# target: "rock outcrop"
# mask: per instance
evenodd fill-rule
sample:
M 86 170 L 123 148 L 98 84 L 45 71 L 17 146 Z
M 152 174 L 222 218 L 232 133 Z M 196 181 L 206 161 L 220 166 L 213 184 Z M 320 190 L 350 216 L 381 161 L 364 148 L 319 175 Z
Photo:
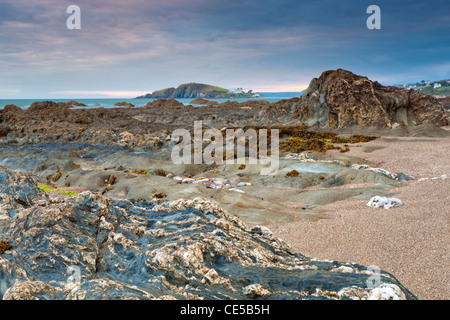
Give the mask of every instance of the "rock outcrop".
M 200 105 L 215 106 L 220 104 L 220 103 L 216 101 L 208 100 L 202 98 L 198 98 L 190 102 L 191 105 Z
M 86 107 L 87 105 L 83 103 L 78 102 L 74 100 L 71 100 L 66 103 L 71 106 L 82 107 Z
M 165 99 L 159 98 L 161 99 L 154 100 L 147 103 L 145 107 L 148 108 L 178 108 L 178 109 L 186 107 L 184 105 L 184 104 L 172 98 L 170 99 Z
M 448 122 L 444 109 L 434 97 L 412 90 L 406 90 L 390 86 L 383 86 L 377 82 L 370 81 L 367 77 L 359 76 L 345 70 L 340 69 L 326 71 L 318 78 L 314 78 L 303 96 L 293 116 L 308 125 L 316 125 L 329 128 L 341 128 L 356 125 L 366 127 L 370 126 L 384 128 L 389 128 L 396 124 L 405 125 L 416 125 L 424 123 L 430 123 L 440 126 L 446 126 Z
M 135 107 L 135 105 L 131 103 L 124 101 L 116 103 L 115 102 L 114 106 L 129 107 L 129 108 L 134 107 Z
M 0 165 L 0 239 L 4 249 L 0 257 L 0 298 L 13 300 L 18 299 L 244 299 L 248 298 L 293 299 L 412 299 L 416 298 L 390 274 L 383 272 L 378 273 L 359 265 L 328 260 L 320 261 L 292 252 L 288 246 L 263 227 L 248 225 L 229 215 L 214 203 L 200 199 L 165 202 L 156 199 L 152 202 L 114 199 L 88 192 L 67 199 L 50 199 L 37 188 L 34 179 Z

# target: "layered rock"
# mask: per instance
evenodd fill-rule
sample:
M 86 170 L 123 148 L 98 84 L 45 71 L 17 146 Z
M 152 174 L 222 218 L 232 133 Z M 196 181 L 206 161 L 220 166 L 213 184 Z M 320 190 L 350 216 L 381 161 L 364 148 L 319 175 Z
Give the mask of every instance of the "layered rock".
M 248 225 L 228 214 L 214 203 L 200 199 L 165 202 L 158 200 L 152 202 L 128 200 L 117 200 L 87 192 L 68 199 L 50 200 L 37 189 L 33 180 L 25 175 L 2 166 L 0 170 L 0 208 L 1 240 L 9 245 L 0 256 L 0 296 L 4 299 L 236 299 L 254 298 L 290 299 L 414 299 L 413 295 L 388 273 L 375 273 L 369 269 L 359 265 L 334 261 L 318 261 L 291 251 L 288 245 L 277 238 L 266 228 Z M 16 202 L 10 188 L 17 188 L 32 196 L 27 200 Z M 16 210 L 13 216 L 8 210 Z
M 324 71 L 319 78 L 314 78 L 297 106 L 294 117 L 309 125 L 316 125 L 329 128 L 339 128 L 357 125 L 365 127 L 371 126 L 385 128 L 391 127 L 396 124 L 405 125 L 416 125 L 424 123 L 429 123 L 441 126 L 447 125 L 448 121 L 443 108 L 436 98 L 413 90 L 406 90 L 390 86 L 383 86 L 377 82 L 370 81 L 367 77 L 358 76 L 344 69 Z

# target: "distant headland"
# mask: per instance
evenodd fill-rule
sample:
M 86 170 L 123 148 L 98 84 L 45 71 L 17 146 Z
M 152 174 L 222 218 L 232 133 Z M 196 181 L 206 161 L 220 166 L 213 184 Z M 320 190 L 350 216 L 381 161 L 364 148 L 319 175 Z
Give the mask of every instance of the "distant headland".
M 173 87 L 159 90 L 137 97 L 137 99 L 157 99 L 161 98 L 168 99 L 172 98 L 179 99 L 188 99 L 203 98 L 218 99 L 241 98 L 255 98 L 262 97 L 260 93 L 255 93 L 251 90 L 246 92 L 241 89 L 243 88 L 231 89 L 227 89 L 220 87 L 206 84 L 196 83 L 188 83 L 186 84 L 182 84 L 176 88 Z

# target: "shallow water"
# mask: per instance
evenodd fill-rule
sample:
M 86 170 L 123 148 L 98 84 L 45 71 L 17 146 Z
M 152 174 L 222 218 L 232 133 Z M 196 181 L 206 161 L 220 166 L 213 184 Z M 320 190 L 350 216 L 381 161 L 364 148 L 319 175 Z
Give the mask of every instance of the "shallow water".
M 337 165 L 330 164 L 318 163 L 301 162 L 301 163 L 294 164 L 287 167 L 282 170 L 283 171 L 288 171 L 295 170 L 299 172 L 300 173 L 330 173 L 330 174 L 338 172 L 343 167 L 337 167 Z
M 153 101 L 158 99 L 131 99 L 127 98 L 121 99 L 78 99 L 74 98 L 75 99 L 7 99 L 0 99 L 0 108 L 3 108 L 7 105 L 12 104 L 17 106 L 23 109 L 27 109 L 33 102 L 38 101 L 43 101 L 66 102 L 73 100 L 84 104 L 88 107 L 75 107 L 72 109 L 97 108 L 117 108 L 114 104 L 125 101 L 126 102 L 131 103 L 137 107 L 143 107 L 149 102 Z M 243 102 L 251 100 L 264 100 L 270 102 L 276 102 L 287 98 L 240 98 L 238 99 L 209 99 L 207 100 L 214 101 L 221 103 L 228 101 L 234 101 Z M 195 99 L 175 99 L 185 105 L 189 105 Z M 199 107 L 203 105 L 193 105 Z

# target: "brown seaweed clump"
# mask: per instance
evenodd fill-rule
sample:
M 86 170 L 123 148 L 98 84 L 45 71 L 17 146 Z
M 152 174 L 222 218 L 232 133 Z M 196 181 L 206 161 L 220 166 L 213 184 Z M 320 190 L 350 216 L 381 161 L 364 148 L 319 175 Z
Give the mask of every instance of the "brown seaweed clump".
M 158 169 L 154 171 L 153 174 L 154 175 L 159 176 L 163 176 L 163 177 L 167 176 L 168 172 L 164 171 L 166 170 L 160 169 Z
M 52 180 L 51 181 L 55 182 L 59 181 L 60 177 L 61 179 L 62 173 L 58 170 L 54 176 L 52 175 L 48 175 L 46 178 L 47 182 L 48 181 Z
M 310 130 L 310 127 L 304 126 L 244 126 L 243 130 L 253 129 L 257 132 L 262 129 L 266 129 L 268 134 L 267 143 L 270 146 L 271 138 L 271 130 L 275 129 L 279 131 L 279 137 L 286 140 L 280 144 L 281 150 L 293 153 L 300 153 L 306 151 L 323 152 L 334 149 L 344 153 L 349 151 L 348 145 L 344 145 L 344 148 L 334 145 L 337 144 L 351 144 L 368 142 L 379 138 L 374 136 L 354 135 L 347 138 L 345 137 L 340 137 L 337 133 L 331 132 L 325 132 Z
M 341 148 L 332 144 L 328 143 L 324 140 L 316 139 L 312 139 L 304 140 L 296 138 L 290 138 L 285 141 L 281 146 L 281 150 L 293 153 L 300 153 L 305 151 L 324 152 L 328 150 L 336 149 L 338 150 L 342 150 Z
M 157 193 L 153 195 L 152 198 L 159 199 L 165 198 L 167 197 L 166 193 Z
M 2 254 L 6 251 L 12 249 L 12 247 L 9 243 L 1 241 L 0 242 L 0 254 Z
M 298 171 L 294 170 L 291 171 L 287 173 L 286 172 L 285 178 L 296 177 L 299 175 Z

